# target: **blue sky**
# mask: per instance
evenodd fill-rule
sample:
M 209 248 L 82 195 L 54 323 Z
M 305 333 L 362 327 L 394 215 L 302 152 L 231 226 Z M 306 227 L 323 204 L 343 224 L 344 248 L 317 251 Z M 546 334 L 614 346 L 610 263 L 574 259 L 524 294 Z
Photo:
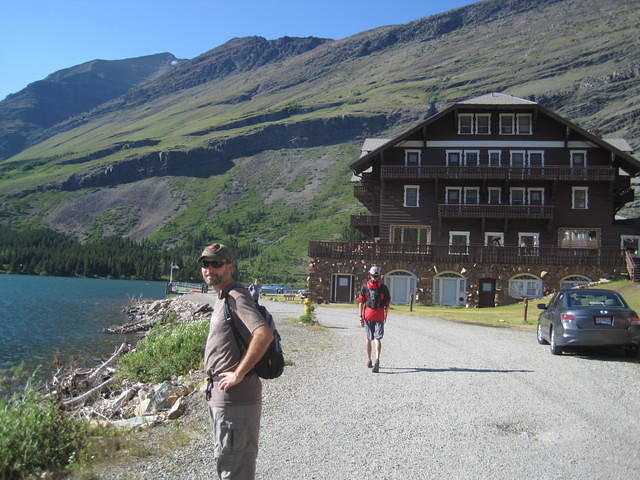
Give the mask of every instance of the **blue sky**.
M 96 59 L 115 60 L 170 51 L 179 58 L 192 58 L 235 37 L 258 35 L 272 40 L 283 36 L 313 36 L 337 39 L 384 25 L 404 23 L 472 3 L 472 0 L 202 0 L 3 0 L 0 10 L 0 100 L 55 71 Z

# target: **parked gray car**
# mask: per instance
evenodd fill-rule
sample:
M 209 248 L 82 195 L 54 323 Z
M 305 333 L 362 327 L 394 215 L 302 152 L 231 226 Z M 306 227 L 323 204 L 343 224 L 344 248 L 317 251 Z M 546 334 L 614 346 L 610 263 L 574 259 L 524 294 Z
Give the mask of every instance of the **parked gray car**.
M 637 356 L 640 344 L 640 319 L 635 311 L 631 309 L 619 293 L 603 289 L 573 289 L 558 291 L 547 305 L 538 303 L 538 308 L 543 310 L 538 318 L 537 333 L 538 344 L 550 344 L 551 354 L 560 355 L 564 348 L 572 346 L 609 347 L 623 347 L 628 356 Z

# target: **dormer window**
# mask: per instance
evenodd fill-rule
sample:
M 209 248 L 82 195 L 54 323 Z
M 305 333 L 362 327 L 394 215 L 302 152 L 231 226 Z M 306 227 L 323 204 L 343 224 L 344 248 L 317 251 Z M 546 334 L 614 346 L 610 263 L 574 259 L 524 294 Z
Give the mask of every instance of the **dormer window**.
M 516 117 L 517 121 L 516 128 L 517 126 L 516 135 L 532 135 L 532 118 L 531 114 L 517 114 Z
M 489 114 L 476 114 L 476 134 L 483 135 L 487 135 L 491 133 L 490 125 L 490 121 L 491 115 Z
M 514 115 L 512 114 L 500 114 L 499 117 L 500 121 L 499 126 L 499 135 L 511 135 L 515 134 Z
M 499 114 L 499 135 L 533 135 L 532 120 L 532 114 Z
M 458 134 L 473 134 L 474 114 L 458 114 Z
M 405 165 L 408 166 L 414 166 L 421 165 L 421 151 L 416 149 L 411 149 L 413 150 L 405 150 Z

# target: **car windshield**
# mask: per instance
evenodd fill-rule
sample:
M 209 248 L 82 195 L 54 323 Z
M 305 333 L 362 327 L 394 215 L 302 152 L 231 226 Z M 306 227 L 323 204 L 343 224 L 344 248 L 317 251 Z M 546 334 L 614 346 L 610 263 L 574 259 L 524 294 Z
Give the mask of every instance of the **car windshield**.
M 621 298 L 616 293 L 600 292 L 593 293 L 585 292 L 569 293 L 568 302 L 569 307 L 587 307 L 591 306 L 604 307 L 623 307 L 625 306 Z

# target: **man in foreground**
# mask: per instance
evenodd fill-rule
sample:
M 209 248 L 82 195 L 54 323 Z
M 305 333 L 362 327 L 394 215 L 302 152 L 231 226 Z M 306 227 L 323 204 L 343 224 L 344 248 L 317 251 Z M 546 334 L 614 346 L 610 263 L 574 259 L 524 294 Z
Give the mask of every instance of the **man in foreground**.
M 365 327 L 366 335 L 365 347 L 368 360 L 367 367 L 372 368 L 372 373 L 378 373 L 380 360 L 381 348 L 381 341 L 384 335 L 384 325 L 387 319 L 388 310 L 391 300 L 390 294 L 388 289 L 380 279 L 381 271 L 380 266 L 372 266 L 369 271 L 369 278 L 362 287 L 358 298 L 360 314 L 360 320 L 361 326 Z M 376 348 L 376 354 L 375 363 L 372 364 L 372 349 L 371 342 L 374 341 Z
M 205 248 L 199 259 L 202 275 L 205 282 L 216 290 L 218 297 L 212 316 L 204 357 L 205 371 L 208 376 L 207 400 L 212 426 L 216 472 L 219 479 L 248 480 L 255 478 L 261 411 L 262 384 L 253 369 L 263 355 L 273 339 L 273 334 L 258 310 L 253 299 L 247 290 L 235 282 L 234 275 L 235 266 L 231 251 L 225 245 L 216 243 Z M 248 346 L 245 352 L 237 342 L 230 324 L 225 317 L 224 303 L 228 303 L 232 320 Z

